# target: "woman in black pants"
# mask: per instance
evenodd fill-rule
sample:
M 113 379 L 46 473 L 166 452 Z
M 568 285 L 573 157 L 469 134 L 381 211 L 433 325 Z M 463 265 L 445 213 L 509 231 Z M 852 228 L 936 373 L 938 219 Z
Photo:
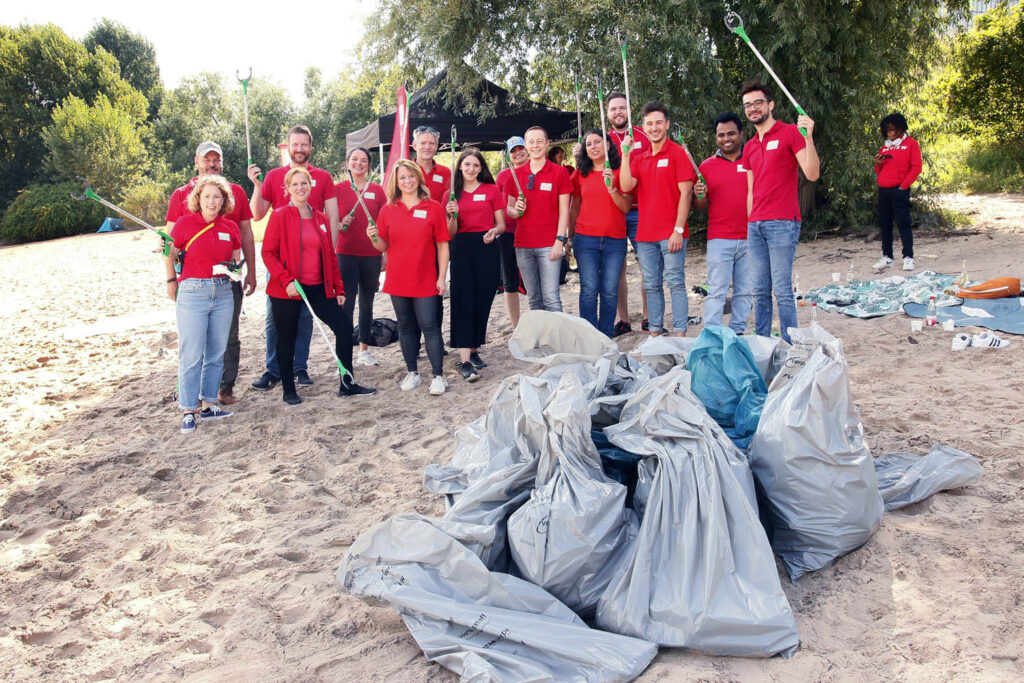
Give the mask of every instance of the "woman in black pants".
M 359 305 L 358 331 L 359 335 L 359 351 L 354 362 L 356 366 L 376 366 L 378 362 L 369 350 L 372 329 L 374 296 L 379 287 L 379 280 L 382 264 L 382 257 L 367 236 L 368 219 L 367 214 L 375 221 L 386 200 L 383 186 L 369 182 L 370 154 L 364 147 L 355 147 L 349 151 L 346 162 L 348 171 L 352 173 L 352 181 L 339 182 L 335 188 L 342 228 L 339 234 L 336 248 L 342 280 L 346 294 L 345 312 L 352 320 L 357 296 Z
M 460 375 L 471 383 L 479 379 L 478 370 L 486 366 L 478 351 L 485 341 L 488 319 L 500 276 L 500 249 L 494 239 L 504 231 L 504 209 L 501 191 L 497 187 L 480 151 L 471 147 L 465 149 L 459 157 L 453 179 L 453 190 L 456 200 L 447 203 L 448 229 L 451 238 L 451 328 L 450 345 L 460 351 Z
M 343 396 L 375 393 L 374 389 L 357 385 L 352 375 L 352 324 L 342 307 L 345 300 L 340 274 L 331 241 L 329 219 L 321 212 L 309 206 L 308 201 L 313 179 L 305 168 L 298 167 L 290 170 L 285 177 L 285 187 L 290 197 L 289 205 L 273 212 L 267 226 L 262 249 L 262 258 L 271 275 L 267 288 L 277 331 L 277 350 L 282 382 L 284 402 L 294 406 L 302 402 L 295 389 L 292 362 L 300 312 L 305 306 L 299 294 L 300 285 L 316 316 L 330 327 L 335 336 L 335 352 L 348 373 L 342 376 L 338 395 Z

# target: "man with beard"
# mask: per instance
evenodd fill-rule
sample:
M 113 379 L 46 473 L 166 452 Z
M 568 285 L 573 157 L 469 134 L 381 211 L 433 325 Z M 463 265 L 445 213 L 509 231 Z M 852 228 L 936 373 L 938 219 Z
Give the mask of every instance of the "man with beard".
M 165 219 L 169 235 L 175 223 L 180 218 L 191 213 L 188 206 L 188 198 L 201 175 L 223 175 L 222 148 L 214 141 L 205 141 L 198 146 L 194 160 L 197 176 L 184 185 L 176 189 L 170 198 Z M 233 392 L 238 370 L 240 353 L 239 322 L 243 296 L 243 283 L 232 282 L 234 305 L 228 340 L 224 356 L 224 364 L 218 394 L 218 403 L 227 405 L 235 403 Z M 236 184 L 231 183 L 230 187 L 234 198 L 234 209 L 224 217 L 237 224 L 240 230 L 243 256 L 247 265 L 244 281 L 244 295 L 251 295 L 256 288 L 254 239 L 251 227 L 252 213 L 244 190 Z M 173 265 L 168 261 L 168 284 L 177 283 Z
M 756 332 L 762 336 L 770 336 L 772 326 L 772 292 L 778 307 L 780 335 L 786 342 L 790 341 L 789 328 L 797 326 L 796 305 L 792 289 L 792 268 L 801 227 L 801 218 L 798 194 L 798 167 L 808 180 L 816 182 L 820 173 L 820 161 L 812 138 L 814 121 L 806 115 L 799 115 L 796 126 L 776 120 L 773 115 L 775 103 L 770 89 L 757 79 L 744 83 L 741 94 L 745 115 L 755 125 L 756 133 L 744 146 L 744 163 L 748 178 L 748 252 L 752 269 Z
M 254 164 L 248 168 L 248 177 L 253 182 L 254 190 L 250 205 L 255 221 L 261 220 L 270 209 L 279 209 L 288 205 L 289 198 L 284 185 L 284 177 L 291 168 L 306 168 L 311 175 L 311 188 L 307 203 L 312 207 L 328 215 L 333 245 L 338 242 L 339 218 L 333 180 L 327 171 L 308 164 L 312 148 L 311 132 L 305 125 L 295 125 L 289 131 L 287 137 L 290 166 L 271 169 L 263 181 L 258 180 L 262 170 Z M 312 330 L 312 318 L 307 308 L 303 308 L 300 313 L 293 363 L 296 383 L 303 385 L 314 384 L 307 371 L 307 366 Z M 268 390 L 280 381 L 276 352 L 277 338 L 270 301 L 268 296 L 265 328 L 266 340 L 266 372 L 250 386 L 262 390 Z
M 712 124 L 718 151 L 700 164 L 699 170 L 707 182 L 706 186 L 698 180 L 694 187 L 694 208 L 698 210 L 708 209 L 707 246 L 706 259 L 709 291 L 705 306 L 704 319 L 705 325 L 722 325 L 724 305 L 731 280 L 733 288 L 730 328 L 737 334 L 744 334 L 752 303 L 752 290 L 747 252 L 747 176 L 743 163 L 742 124 L 738 114 L 728 112 L 719 115 Z

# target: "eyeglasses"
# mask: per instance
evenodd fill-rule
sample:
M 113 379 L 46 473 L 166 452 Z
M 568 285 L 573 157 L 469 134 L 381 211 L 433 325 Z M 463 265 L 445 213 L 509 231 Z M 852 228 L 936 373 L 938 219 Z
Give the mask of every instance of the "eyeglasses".
M 749 102 L 744 102 L 742 105 L 744 110 L 749 110 L 755 108 L 759 108 L 767 104 L 767 100 L 763 99 L 760 99 Z
M 536 175 L 535 173 L 528 174 L 526 189 L 531 190 L 533 189 L 533 186 Z

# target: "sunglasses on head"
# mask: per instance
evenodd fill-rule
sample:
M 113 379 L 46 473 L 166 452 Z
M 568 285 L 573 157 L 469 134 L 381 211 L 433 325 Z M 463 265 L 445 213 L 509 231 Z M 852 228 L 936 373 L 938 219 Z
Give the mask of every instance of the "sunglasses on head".
M 420 126 L 413 130 L 413 137 L 426 133 L 439 137 L 439 132 L 432 127 L 428 126 Z
M 536 175 L 536 173 L 532 173 L 528 175 L 526 189 L 531 190 L 533 189 L 533 186 Z

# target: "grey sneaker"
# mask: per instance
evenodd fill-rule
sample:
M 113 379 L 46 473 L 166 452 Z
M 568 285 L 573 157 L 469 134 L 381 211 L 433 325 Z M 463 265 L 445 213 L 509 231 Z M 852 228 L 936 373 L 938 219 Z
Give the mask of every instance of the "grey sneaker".
M 914 261 L 912 257 L 903 257 L 903 264 L 902 271 L 911 271 L 915 270 L 915 266 Z
M 409 372 L 401 383 L 400 388 L 403 391 L 410 391 L 419 386 L 422 382 L 422 379 L 417 372 Z
M 429 387 L 429 392 L 431 395 L 438 396 L 443 395 L 450 386 L 443 376 L 434 376 Z

